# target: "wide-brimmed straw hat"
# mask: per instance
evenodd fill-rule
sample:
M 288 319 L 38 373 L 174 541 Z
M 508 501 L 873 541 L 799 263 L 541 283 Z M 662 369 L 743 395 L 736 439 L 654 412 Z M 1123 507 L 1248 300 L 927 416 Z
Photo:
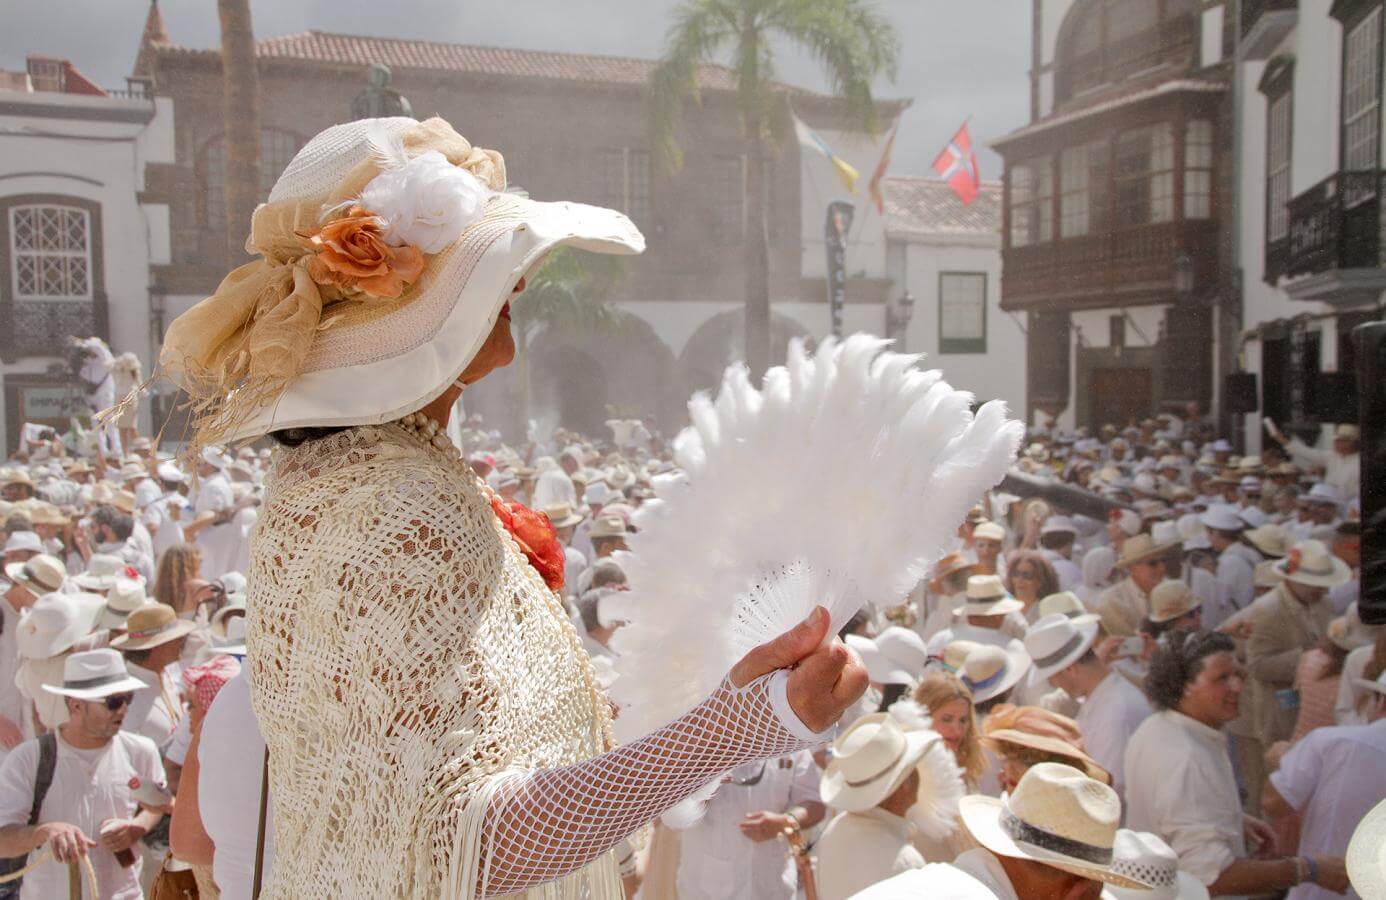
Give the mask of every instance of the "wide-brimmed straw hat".
M 999 542 L 1004 541 L 1006 534 L 1006 528 L 993 521 L 986 521 L 979 524 L 974 528 L 973 535 L 974 539 L 979 540 L 989 540 Z
M 1090 879 L 1129 888 L 1149 888 L 1149 883 L 1133 874 L 1123 874 L 1115 869 L 1114 843 L 1121 816 L 1121 803 L 1116 791 L 1070 766 L 1057 763 L 1041 763 L 1029 768 L 1006 800 L 979 795 L 964 796 L 960 804 L 960 815 L 969 832 L 984 848 L 1000 856 L 1032 861 Z
M 69 650 L 95 628 L 105 601 L 100 596 L 86 593 L 65 593 L 55 592 L 40 596 L 19 623 L 16 638 L 19 654 L 26 659 L 47 659 Z
M 981 644 L 971 650 L 962 663 L 961 676 L 964 683 L 972 693 L 974 703 L 980 704 L 999 696 L 1017 684 L 1029 669 L 1031 661 L 1023 644 L 1018 640 L 1013 639 L 1004 647 L 986 644 Z
M 1203 600 L 1192 591 L 1189 586 L 1178 580 L 1166 580 L 1157 585 L 1150 594 L 1150 611 L 1148 617 L 1151 622 L 1156 623 L 1168 622 L 1188 614 L 1202 606 Z
M 1114 566 L 1116 570 L 1124 570 L 1137 563 L 1165 554 L 1176 545 L 1159 543 L 1150 535 L 1142 533 L 1128 539 L 1123 543 L 1121 553 Z
M 1097 614 L 1090 613 L 1077 595 L 1070 591 L 1061 591 L 1042 598 L 1038 605 L 1038 613 L 1040 618 L 1056 615 L 1062 615 L 1077 622 L 1097 622 L 1101 619 Z
M 1243 534 L 1244 539 L 1265 556 L 1279 558 L 1283 557 L 1287 554 L 1289 546 L 1289 536 L 1281 525 L 1269 523 L 1250 530 Z
M 903 730 L 893 717 L 886 713 L 874 713 L 857 719 L 832 743 L 832 758 L 820 779 L 820 797 L 824 803 L 836 809 L 857 812 L 874 808 L 898 787 L 920 761 L 931 743 L 940 739 L 937 733 L 925 730 Z
M 569 503 L 559 503 L 544 507 L 542 511 L 549 519 L 554 528 L 570 527 L 579 524 L 584 520 L 583 516 L 575 512 Z
M 59 591 L 67 575 L 65 566 L 59 558 L 46 554 L 40 554 L 25 561 L 9 564 L 4 567 L 5 574 L 12 582 L 23 585 L 35 594 L 44 594 Z
M 594 540 L 608 538 L 626 538 L 629 534 L 625 519 L 618 515 L 608 515 L 604 513 L 595 520 L 589 532 L 590 539 Z
M 88 561 L 87 570 L 72 577 L 73 582 L 85 590 L 106 591 L 114 587 L 117 578 L 127 576 L 127 564 L 120 557 L 109 554 L 93 554 Z
M 1008 593 L 1000 577 L 995 575 L 972 575 L 968 580 L 965 604 L 956 611 L 959 616 L 991 616 L 1004 615 L 1022 610 L 1025 605 Z
M 943 580 L 949 576 L 959 572 L 975 569 L 976 562 L 967 558 L 963 553 L 955 551 L 944 555 L 935 565 L 933 574 L 930 584 L 930 590 L 934 593 L 943 593 Z
M 126 623 L 126 632 L 111 641 L 110 647 L 120 650 L 141 650 L 153 648 L 185 636 L 196 628 L 195 623 L 178 617 L 172 607 L 161 603 L 147 603 L 129 614 Z
M 913 683 L 915 679 L 901 666 L 883 654 L 874 639 L 858 634 L 849 634 L 844 637 L 844 643 L 856 653 L 866 670 L 870 681 L 877 684 L 895 684 L 908 685 Z
M 1358 824 L 1349 842 L 1345 859 L 1348 876 L 1353 887 L 1364 900 L 1379 900 L 1386 897 L 1386 800 L 1382 800 Z
M 1060 614 L 1042 617 L 1030 626 L 1024 638 L 1024 646 L 1040 677 L 1047 680 L 1051 675 L 1060 672 L 1083 656 L 1094 645 L 1099 633 L 1099 622 L 1090 620 L 1081 622 Z
M 1111 784 L 1111 774 L 1079 748 L 1060 738 L 1012 728 L 989 730 L 980 739 L 982 743 L 998 753 L 1005 754 L 1004 745 L 1012 745 L 1070 759 L 1076 767 L 1092 778 L 1105 784 Z
M 385 423 L 427 405 L 459 377 L 490 333 L 517 283 L 552 249 L 566 244 L 598 253 L 642 253 L 645 239 L 624 214 L 568 201 L 543 204 L 509 192 L 501 154 L 475 147 L 443 120 L 397 117 L 355 121 L 331 127 L 311 139 L 292 159 L 252 219 L 247 247 L 262 257 L 230 273 L 214 294 L 172 322 L 160 356 L 162 372 L 194 396 L 200 442 L 231 441 L 291 427 Z
M 1331 588 L 1345 583 L 1351 579 L 1351 570 L 1345 562 L 1332 554 L 1322 542 L 1315 540 L 1306 540 L 1295 544 L 1289 551 L 1285 559 L 1281 560 L 1274 565 L 1275 571 L 1289 581 L 1308 586 Z
M 137 691 L 147 688 L 145 684 L 128 673 L 123 657 L 113 649 L 103 648 L 95 650 L 74 653 L 65 659 L 63 684 L 59 686 L 43 684 L 43 690 L 53 694 L 83 700 L 98 700 L 112 695 Z
M 130 614 L 141 607 L 150 603 L 145 591 L 145 583 L 142 578 L 132 578 L 117 575 L 113 585 L 106 594 L 105 603 L 99 621 L 100 627 L 111 629 L 124 629 Z
M 218 654 L 244 657 L 247 653 L 246 640 L 247 623 L 245 617 L 241 615 L 225 619 L 224 634 L 220 637 L 213 636 L 213 653 Z
M 1200 881 L 1189 873 L 1180 870 L 1178 855 L 1156 834 L 1120 829 L 1115 837 L 1113 871 L 1148 882 L 1149 889 L 1130 889 L 1109 884 L 1102 897 L 1112 900 L 1209 900 L 1209 891 Z

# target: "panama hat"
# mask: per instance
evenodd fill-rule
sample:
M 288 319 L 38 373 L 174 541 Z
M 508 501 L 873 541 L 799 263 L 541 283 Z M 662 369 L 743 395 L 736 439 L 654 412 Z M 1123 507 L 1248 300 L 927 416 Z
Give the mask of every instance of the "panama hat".
M 195 623 L 179 618 L 171 606 L 155 602 L 142 606 L 130 613 L 126 621 L 126 632 L 111 641 L 110 647 L 121 650 L 141 650 L 153 648 L 185 636 L 196 628 Z
M 113 695 L 146 689 L 146 685 L 128 673 L 123 657 L 113 649 L 104 648 L 95 650 L 73 653 L 64 662 L 64 680 L 62 686 L 43 685 L 43 690 L 52 694 L 83 700 L 98 700 Z
M 1071 759 L 1076 767 L 1092 778 L 1104 784 L 1110 784 L 1112 779 L 1110 773 L 1080 749 L 1067 741 L 1051 735 L 1039 734 L 1018 729 L 1008 728 L 987 731 L 980 739 L 983 744 L 999 754 L 1005 754 L 1004 745 L 1013 745 Z
M 473 146 L 442 119 L 396 117 L 360 120 L 330 127 L 307 142 L 292 159 L 252 219 L 249 246 L 262 257 L 231 274 L 214 295 L 172 322 L 159 363 L 180 387 L 202 388 L 196 395 L 219 406 L 203 438 L 230 441 L 285 428 L 383 423 L 421 408 L 453 384 L 488 337 L 516 285 L 549 251 L 566 244 L 593 252 L 631 254 L 643 252 L 645 240 L 624 214 L 574 202 L 540 203 L 507 191 L 502 155 Z M 372 278 L 353 279 L 332 263 L 346 239 L 373 234 Z M 238 377 L 206 386 L 207 375 L 272 335 L 280 352 L 249 361 Z M 263 326 L 237 310 L 264 309 Z
M 12 582 L 23 585 L 34 593 L 43 594 L 59 591 L 66 577 L 66 568 L 60 559 L 47 554 L 40 554 L 26 561 L 8 564 L 4 567 L 5 574 Z
M 1332 620 L 1326 630 L 1326 634 L 1335 645 L 1346 652 L 1372 644 L 1381 631 L 1382 626 L 1367 626 L 1361 619 L 1358 602 L 1351 602 L 1343 615 Z
M 1062 615 L 1077 622 L 1098 622 L 1100 617 L 1089 612 L 1080 599 L 1072 591 L 1061 591 L 1042 598 L 1038 605 L 1038 614 L 1040 618 L 1056 615 Z
M 903 730 L 894 718 L 887 713 L 874 713 L 857 719 L 832 743 L 832 758 L 820 779 L 820 798 L 827 805 L 843 811 L 861 812 L 875 807 L 895 790 L 918 764 L 932 743 L 940 739 L 936 733 L 928 730 Z
M 1002 526 L 992 521 L 986 521 L 979 524 L 974 528 L 973 535 L 974 539 L 979 540 L 990 540 L 999 542 L 1003 541 L 1006 535 L 1006 529 Z
M 110 629 L 125 629 L 129 614 L 149 602 L 145 592 L 145 583 L 142 578 L 131 578 L 117 575 L 113 585 L 107 592 L 99 623 L 100 627 Z
M 1122 547 L 1121 554 L 1113 568 L 1120 570 L 1126 569 L 1137 563 L 1166 553 L 1175 545 L 1157 543 L 1152 536 L 1142 533 L 1126 540 Z
M 1206 528 L 1226 532 L 1239 532 L 1247 529 L 1247 523 L 1240 516 L 1236 507 L 1226 504 L 1218 504 L 1211 507 L 1200 515 L 1200 521 Z
M 19 623 L 16 639 L 19 655 L 26 659 L 47 659 L 67 651 L 93 630 L 104 604 L 104 599 L 97 595 L 82 593 L 69 594 L 54 592 L 39 597 Z
M 963 639 L 951 640 L 943 647 L 940 655 L 945 666 L 953 672 L 961 671 L 968 655 L 975 649 L 983 645 L 979 642 Z
M 974 703 L 980 704 L 999 696 L 1020 682 L 1030 667 L 1031 661 L 1022 642 L 1013 639 L 1004 647 L 982 644 L 971 650 L 964 659 L 961 669 L 962 680 L 972 693 Z
M 922 674 L 930 656 L 924 641 L 916 632 L 899 626 L 889 626 L 876 636 L 875 642 L 881 653 L 907 675 L 910 684 L 916 682 Z
M 214 636 L 212 653 L 222 655 L 245 656 L 247 652 L 246 643 L 246 634 L 247 624 L 244 615 L 229 618 L 225 620 L 224 635 L 219 638 Z
M 1192 592 L 1189 586 L 1178 580 L 1166 580 L 1157 585 L 1150 594 L 1150 605 L 1149 620 L 1154 623 L 1162 623 L 1177 619 L 1201 607 L 1204 600 Z
M 1046 680 L 1052 675 L 1061 671 L 1085 655 L 1096 641 L 1099 631 L 1099 624 L 1095 621 L 1079 622 L 1061 614 L 1042 617 L 1030 626 L 1024 638 L 1024 646 L 1040 677 Z
M 899 684 L 906 685 L 914 683 L 910 674 L 887 657 L 881 652 L 875 640 L 858 634 L 847 634 L 843 642 L 857 654 L 865 668 L 870 681 L 877 684 Z
M 1351 579 L 1351 570 L 1344 561 L 1334 556 L 1322 542 L 1315 540 L 1306 540 L 1295 544 L 1289 551 L 1286 558 L 1274 564 L 1274 570 L 1287 580 L 1307 586 L 1331 588 L 1345 583 Z
M 1386 799 L 1374 807 L 1358 824 L 1348 844 L 1345 861 L 1349 879 L 1353 887 L 1364 900 L 1379 900 L 1386 897 Z
M 595 520 L 589 532 L 589 537 L 593 540 L 608 538 L 623 538 L 629 535 L 625 519 L 618 515 L 608 515 L 604 513 Z
M 1289 537 L 1283 527 L 1277 524 L 1269 523 L 1250 530 L 1243 535 L 1244 539 L 1264 555 L 1277 558 L 1284 557 L 1288 551 Z
M 114 587 L 117 578 L 126 575 L 127 564 L 119 557 L 108 554 L 93 554 L 88 561 L 87 570 L 83 573 L 73 576 L 72 581 L 85 590 L 107 591 Z
M 949 576 L 962 571 L 976 568 L 976 563 L 960 552 L 955 551 L 945 555 L 935 564 L 933 577 L 930 582 L 930 590 L 935 594 L 944 592 L 942 581 Z
M 8 554 L 16 552 L 23 552 L 42 553 L 44 549 L 42 541 L 38 534 L 32 531 L 23 530 L 11 533 L 7 538 L 3 546 L 3 554 Z
M 1024 604 L 1009 594 L 1005 589 L 1000 577 L 995 575 L 972 575 L 968 580 L 965 604 L 957 610 L 957 614 L 963 616 L 989 616 L 1004 615 L 1023 610 Z
M 582 522 L 585 518 L 573 510 L 569 503 L 559 503 L 544 507 L 542 511 L 549 519 L 554 528 L 562 528 L 574 526 Z
M 1121 803 L 1116 791 L 1070 766 L 1056 763 L 1039 763 L 1028 770 L 1006 800 L 971 794 L 960 801 L 960 815 L 969 832 L 984 848 L 1000 856 L 1032 861 L 1090 879 L 1129 888 L 1149 888 L 1149 883 L 1135 875 L 1115 871 L 1114 843 L 1121 816 Z
M 1179 860 L 1173 849 L 1155 834 L 1121 829 L 1117 833 L 1114 843 L 1113 871 L 1142 881 L 1149 885 L 1149 889 L 1131 889 L 1109 884 L 1102 896 L 1111 900 L 1209 900 L 1209 891 L 1200 881 L 1189 873 L 1179 869 Z
M 1277 567 L 1281 561 L 1268 559 L 1255 564 L 1253 575 L 1253 586 L 1259 588 L 1272 588 L 1284 581 L 1284 576 Z

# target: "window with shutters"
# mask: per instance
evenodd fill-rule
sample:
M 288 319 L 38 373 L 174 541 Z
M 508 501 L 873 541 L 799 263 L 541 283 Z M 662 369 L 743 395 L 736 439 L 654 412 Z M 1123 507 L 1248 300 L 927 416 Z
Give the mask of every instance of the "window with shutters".
M 1030 160 L 1015 166 L 1010 170 L 1010 242 L 1012 247 L 1022 247 L 1050 241 L 1053 236 L 1053 204 L 1054 186 L 1052 157 L 1045 156 Z
M 1211 219 L 1212 207 L 1214 152 L 1214 139 L 1213 124 L 1210 120 L 1197 119 L 1187 122 L 1185 136 L 1184 219 Z
M 88 301 L 92 299 L 90 214 L 83 208 L 54 205 L 12 206 L 9 211 L 10 254 L 12 268 L 12 296 L 17 300 L 49 300 Z
M 1342 171 L 1365 171 L 1377 168 L 1379 159 L 1378 147 L 1380 126 L 1381 76 L 1380 54 L 1381 44 L 1382 12 L 1379 5 L 1345 31 L 1344 45 L 1341 123 Z

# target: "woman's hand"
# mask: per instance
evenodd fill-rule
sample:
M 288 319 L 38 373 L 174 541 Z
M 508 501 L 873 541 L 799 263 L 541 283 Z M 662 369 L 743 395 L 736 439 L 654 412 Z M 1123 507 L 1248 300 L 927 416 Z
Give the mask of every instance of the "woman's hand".
M 760 677 L 780 669 L 791 669 L 787 686 L 787 696 L 791 707 L 804 725 L 815 732 L 821 732 L 837 722 L 841 715 L 861 697 L 868 684 L 865 668 L 854 652 L 835 637 L 827 645 L 822 644 L 830 623 L 826 609 L 818 606 L 803 622 L 778 638 L 754 648 L 733 667 L 730 674 L 733 684 L 741 688 Z

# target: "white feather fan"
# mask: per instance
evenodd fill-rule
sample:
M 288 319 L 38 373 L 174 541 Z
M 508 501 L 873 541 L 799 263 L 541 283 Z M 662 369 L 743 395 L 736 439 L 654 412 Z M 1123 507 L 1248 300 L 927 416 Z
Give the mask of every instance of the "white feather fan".
M 962 771 L 942 737 L 935 734 L 917 767 L 920 777 L 918 798 L 907 812 L 907 817 L 928 839 L 938 842 L 949 838 L 957 828 L 959 802 L 966 792 Z M 931 718 L 926 710 L 913 699 L 904 698 L 891 705 L 887 711 L 905 731 L 932 731 Z
M 882 351 L 889 342 L 863 334 L 841 341 L 825 340 L 811 356 L 799 341 L 791 343 L 787 365 L 769 370 L 757 391 L 742 364 L 727 369 L 716 401 L 699 393 L 688 403 L 692 422 L 673 442 L 681 474 L 654 479 L 656 498 L 638 509 L 629 553 L 621 558 L 631 589 L 612 598 L 612 614 L 629 622 L 613 638 L 619 676 L 610 693 L 623 709 L 615 725 L 620 741 L 636 740 L 706 698 L 745 651 L 790 629 L 820 603 L 829 610 L 834 633 L 868 600 L 893 605 L 916 585 L 945 550 L 969 508 L 1006 473 L 1022 437 L 1021 423 L 1006 420 L 1005 404 L 993 401 L 971 414 L 972 395 L 951 389 L 939 372 L 917 369 L 918 357 Z

